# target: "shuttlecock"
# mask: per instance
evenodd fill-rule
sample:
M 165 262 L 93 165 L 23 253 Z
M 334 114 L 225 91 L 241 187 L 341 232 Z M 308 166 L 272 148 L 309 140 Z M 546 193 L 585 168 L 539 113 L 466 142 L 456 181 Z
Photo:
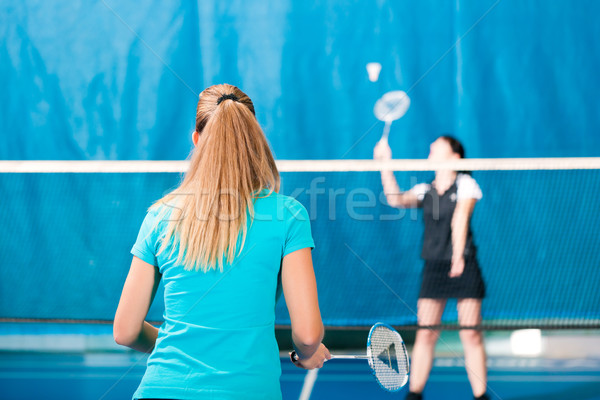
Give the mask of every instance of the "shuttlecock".
M 376 62 L 371 62 L 366 65 L 366 67 L 368 74 L 369 79 L 372 83 L 377 81 L 382 67 L 380 63 Z

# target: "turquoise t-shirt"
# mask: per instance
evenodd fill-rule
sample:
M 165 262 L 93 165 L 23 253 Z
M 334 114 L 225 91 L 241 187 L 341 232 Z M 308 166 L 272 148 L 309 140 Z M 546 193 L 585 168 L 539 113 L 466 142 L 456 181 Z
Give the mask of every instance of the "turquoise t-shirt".
M 277 299 L 279 270 L 283 256 L 300 249 L 314 247 L 308 215 L 305 208 L 296 200 L 276 193 L 255 199 L 255 217 L 249 227 L 242 253 L 229 265 L 224 266 L 223 272 L 212 270 L 206 273 L 199 271 L 186 271 L 183 266 L 175 263 L 177 251 L 170 258 L 168 249 L 156 256 L 167 221 L 157 221 L 159 210 L 151 210 L 144 220 L 136 242 L 131 251 L 133 255 L 159 268 L 164 285 L 164 323 L 160 326 L 155 348 L 148 358 L 147 369 L 133 398 L 202 399 L 281 399 L 280 379 L 281 372 L 278 346 L 274 335 L 275 306 Z

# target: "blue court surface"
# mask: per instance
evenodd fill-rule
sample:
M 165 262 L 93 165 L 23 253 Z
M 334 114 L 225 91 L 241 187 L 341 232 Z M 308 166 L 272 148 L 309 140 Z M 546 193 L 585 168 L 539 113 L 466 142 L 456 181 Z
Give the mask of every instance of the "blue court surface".
M 29 399 L 71 399 L 94 400 L 128 399 L 134 391 L 142 376 L 145 368 L 145 357 L 132 353 L 93 353 L 73 354 L 0 352 L 0 398 L 6 400 Z M 600 359 L 561 359 L 490 357 L 489 362 L 489 389 L 493 399 L 513 400 L 538 399 L 600 400 Z M 371 374 L 366 361 L 332 360 L 318 371 L 309 399 L 370 399 L 403 398 L 406 390 L 395 393 L 388 393 L 380 388 Z M 453 358 L 437 358 L 425 394 L 425 399 L 471 399 L 470 389 L 461 359 Z M 284 399 L 298 399 L 304 385 L 307 372 L 295 367 L 286 359 L 282 358 L 282 390 Z

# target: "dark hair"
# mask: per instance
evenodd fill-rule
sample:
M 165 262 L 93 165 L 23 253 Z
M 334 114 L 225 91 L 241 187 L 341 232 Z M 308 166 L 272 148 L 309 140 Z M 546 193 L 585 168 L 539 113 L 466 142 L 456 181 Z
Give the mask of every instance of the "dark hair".
M 461 159 L 465 159 L 465 152 L 464 148 L 462 144 L 459 140 L 452 136 L 448 134 L 443 135 L 438 138 L 444 139 L 450 146 L 453 152 L 454 153 L 459 155 Z M 461 173 L 469 175 L 471 175 L 472 171 L 457 171 L 457 173 Z
M 444 139 L 449 144 L 451 148 L 454 153 L 459 155 L 461 159 L 462 158 L 465 158 L 465 151 L 463 146 L 460 141 L 459 141 L 454 137 L 450 135 L 446 134 L 443 135 L 438 138 Z

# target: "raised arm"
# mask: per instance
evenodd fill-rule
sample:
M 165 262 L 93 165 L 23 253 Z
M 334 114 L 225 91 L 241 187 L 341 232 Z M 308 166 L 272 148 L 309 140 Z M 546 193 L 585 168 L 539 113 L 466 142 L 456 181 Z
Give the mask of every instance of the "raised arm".
M 291 321 L 292 338 L 296 352 L 300 360 L 295 364 L 306 369 L 320 368 L 325 360 L 330 358 L 329 352 L 321 342 L 324 335 L 324 329 L 319 308 L 316 280 L 314 273 L 310 248 L 304 248 L 288 254 L 283 258 L 282 267 L 282 286 Z
M 126 279 L 119 304 L 116 313 L 113 326 L 113 335 L 116 343 L 143 352 L 149 353 L 153 350 L 158 334 L 158 329 L 150 324 L 145 319 L 156 292 L 160 279 L 158 268 L 134 256 L 132 262 L 129 273 Z
M 383 170 L 381 172 L 381 178 L 387 202 L 391 207 L 400 208 L 410 208 L 417 207 L 419 203 L 417 197 L 410 192 L 401 192 L 393 171 Z M 392 159 L 392 153 L 387 140 L 382 140 L 374 147 L 374 159 L 385 161 Z
M 449 276 L 452 277 L 458 277 L 463 274 L 464 266 L 464 253 L 469 226 L 471 216 L 477 200 L 473 198 L 474 199 L 466 199 L 457 201 L 451 224 L 452 236 L 452 249 L 453 247 L 452 264 Z

